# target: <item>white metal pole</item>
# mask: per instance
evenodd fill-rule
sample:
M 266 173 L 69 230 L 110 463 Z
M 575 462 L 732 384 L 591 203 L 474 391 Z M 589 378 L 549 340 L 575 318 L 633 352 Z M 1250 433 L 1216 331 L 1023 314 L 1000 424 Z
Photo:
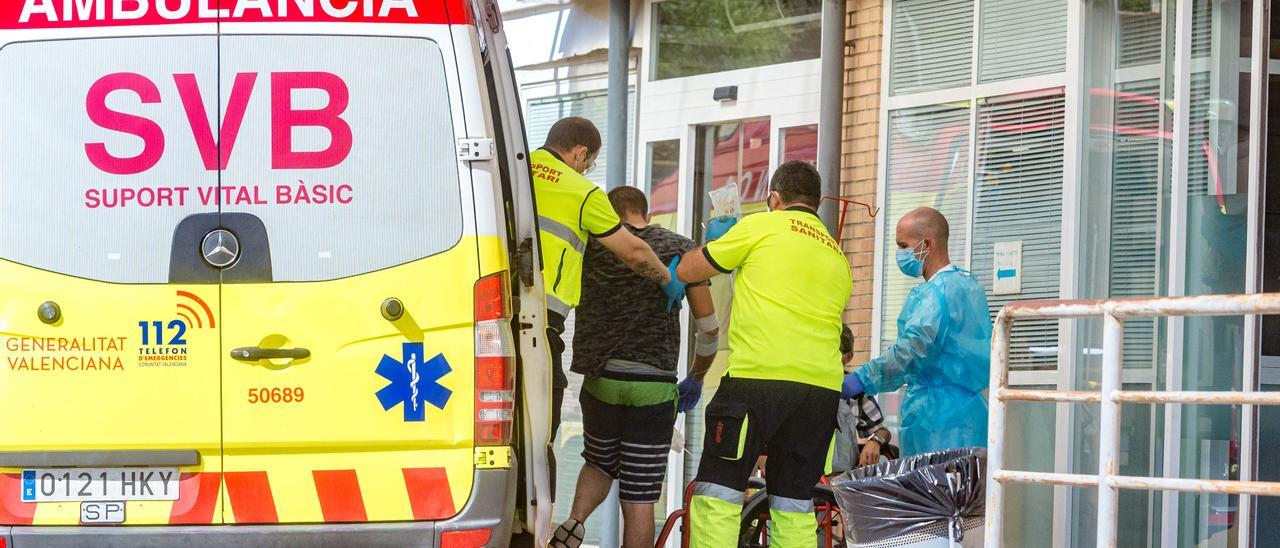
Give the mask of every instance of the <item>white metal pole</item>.
M 1118 511 L 1118 489 L 1110 483 L 1112 477 L 1118 475 L 1119 455 L 1120 404 L 1114 397 L 1121 387 L 1121 376 L 1123 361 L 1123 319 L 1108 313 L 1104 319 L 1103 359 L 1102 370 L 1098 481 L 1098 516 L 1096 546 L 1100 548 L 1113 548 L 1116 542 Z
M 985 548 L 1002 548 L 1004 543 L 1003 511 L 1004 497 L 1003 483 L 996 478 L 1003 468 L 1007 405 L 1002 395 L 1003 390 L 1008 387 L 1009 346 L 1012 320 L 1002 312 L 997 318 L 993 331 L 989 393 L 990 402 L 989 417 L 985 519 Z
M 1249 119 L 1247 197 L 1248 201 L 1247 220 L 1248 247 L 1246 251 L 1246 293 L 1258 293 L 1261 289 L 1261 270 L 1260 266 L 1262 232 L 1261 227 L 1262 194 L 1265 188 L 1262 183 L 1265 170 L 1263 151 L 1265 145 L 1266 89 L 1269 82 L 1269 2 L 1255 1 L 1253 5 L 1250 55 Z M 1258 387 L 1260 349 L 1260 316 L 1246 315 L 1244 319 L 1243 363 L 1244 371 L 1242 388 L 1246 392 L 1255 391 Z M 1240 447 L 1241 464 L 1240 481 L 1255 480 L 1257 464 L 1257 408 L 1247 405 L 1242 407 L 1242 421 Z M 1253 495 L 1241 495 L 1239 500 L 1240 534 L 1238 538 L 1238 548 L 1247 548 L 1253 545 L 1256 527 L 1254 523 L 1256 504 Z
M 1194 1 L 1176 2 L 1173 65 L 1173 128 L 1169 246 L 1168 296 L 1185 295 L 1187 203 L 1189 144 L 1189 129 L 1192 20 Z M 1178 478 L 1181 471 L 1181 454 L 1182 406 L 1170 405 L 1165 407 L 1163 475 L 1167 478 Z M 1172 391 L 1181 390 L 1183 386 L 1183 360 L 1184 322 L 1182 318 L 1175 317 L 1168 320 L 1165 388 Z M 1167 546 L 1176 544 L 1178 532 L 1179 493 L 1166 491 L 1162 496 L 1161 545 Z

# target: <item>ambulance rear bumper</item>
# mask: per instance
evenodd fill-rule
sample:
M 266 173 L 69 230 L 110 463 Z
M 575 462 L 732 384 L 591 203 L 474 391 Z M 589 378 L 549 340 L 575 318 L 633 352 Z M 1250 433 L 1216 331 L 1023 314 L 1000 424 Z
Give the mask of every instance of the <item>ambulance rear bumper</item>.
M 104 527 L 60 526 L 0 526 L 0 537 L 8 542 L 0 545 L 14 548 L 45 547 L 55 548 L 93 546 L 103 548 L 126 548 L 183 546 L 222 547 L 351 547 L 441 547 L 445 533 L 482 530 L 490 531 L 488 547 L 507 547 L 510 537 L 515 506 L 517 467 L 508 469 L 476 470 L 471 497 L 466 506 L 455 516 L 443 521 L 348 524 L 162 526 Z

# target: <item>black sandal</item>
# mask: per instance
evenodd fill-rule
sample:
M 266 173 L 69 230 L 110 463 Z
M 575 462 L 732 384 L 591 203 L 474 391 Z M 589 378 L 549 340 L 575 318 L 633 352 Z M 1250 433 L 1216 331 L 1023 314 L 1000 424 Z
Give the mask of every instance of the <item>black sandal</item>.
M 579 548 L 584 541 L 585 533 L 585 525 L 581 522 L 573 519 L 569 519 L 564 522 L 555 530 L 547 548 Z

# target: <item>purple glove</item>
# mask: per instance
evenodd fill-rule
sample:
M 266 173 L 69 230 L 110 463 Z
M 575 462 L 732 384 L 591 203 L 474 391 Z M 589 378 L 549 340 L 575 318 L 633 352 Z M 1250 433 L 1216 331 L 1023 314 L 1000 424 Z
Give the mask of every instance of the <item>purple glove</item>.
M 703 383 L 694 379 L 693 377 L 689 376 L 678 384 L 679 392 L 678 412 L 682 413 L 694 408 L 700 399 L 703 387 Z
M 865 393 L 865 388 L 861 380 L 856 374 L 851 372 L 845 375 L 842 385 L 842 389 L 841 398 L 846 399 L 853 398 Z

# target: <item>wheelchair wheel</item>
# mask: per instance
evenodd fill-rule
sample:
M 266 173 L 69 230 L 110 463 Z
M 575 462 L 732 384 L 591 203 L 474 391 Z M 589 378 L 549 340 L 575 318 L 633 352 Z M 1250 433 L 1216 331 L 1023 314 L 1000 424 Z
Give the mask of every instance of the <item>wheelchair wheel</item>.
M 767 490 L 759 489 L 750 496 L 744 504 L 741 517 L 738 548 L 764 548 L 770 546 L 770 530 L 771 522 Z M 838 528 L 839 511 L 833 494 L 829 486 L 820 484 L 815 487 L 814 495 L 815 515 L 817 523 L 817 548 L 837 548 L 843 546 L 843 542 L 838 538 L 833 528 Z

